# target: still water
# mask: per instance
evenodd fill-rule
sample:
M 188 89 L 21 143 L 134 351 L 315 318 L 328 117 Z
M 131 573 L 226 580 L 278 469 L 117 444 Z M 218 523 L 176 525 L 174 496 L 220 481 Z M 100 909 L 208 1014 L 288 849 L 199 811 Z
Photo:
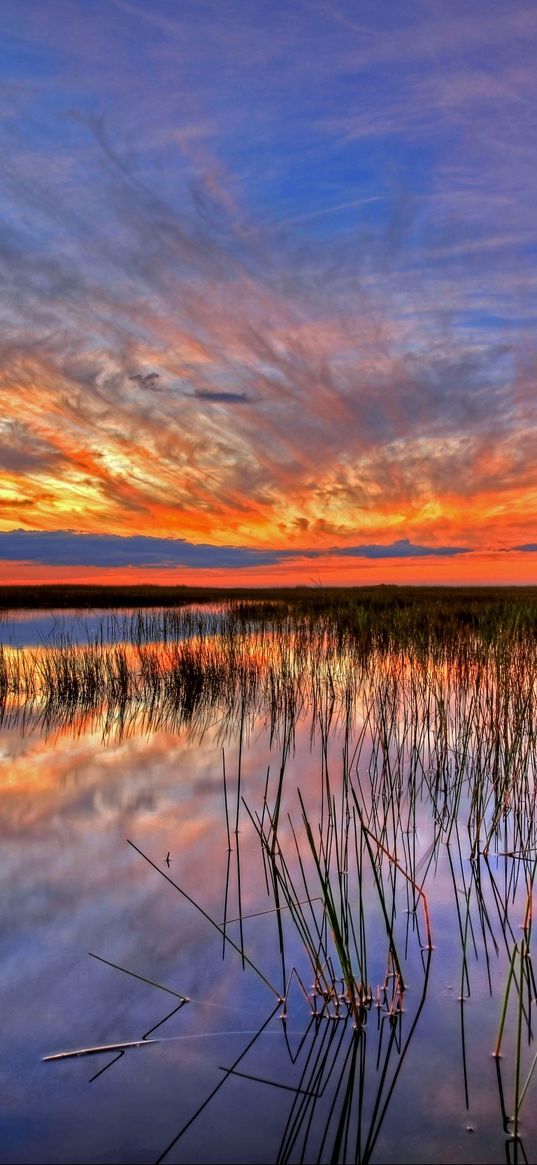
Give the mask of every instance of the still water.
M 163 713 L 160 688 L 148 710 L 147 686 L 114 703 L 106 692 L 59 706 L 37 681 L 29 695 L 22 682 L 3 692 L 0 760 L 3 894 L 1 900 L 3 1031 L 1 1160 L 7 1162 L 261 1162 L 281 1161 L 470 1162 L 537 1161 L 537 1072 L 523 1092 L 534 1056 L 530 918 L 535 861 L 532 702 L 524 699 L 506 737 L 519 778 L 519 793 L 499 806 L 493 785 L 496 679 L 466 675 L 463 691 L 444 666 L 424 666 L 417 688 L 404 666 L 371 657 L 350 694 L 339 673 L 328 684 L 316 655 L 314 683 L 295 678 L 271 704 L 243 695 L 240 706 L 219 692 L 199 712 Z M 8 669 L 24 655 L 27 677 L 47 652 L 62 651 L 113 650 L 119 614 L 4 617 L 1 629 Z M 200 651 L 216 664 L 220 612 L 209 612 L 200 631 Z M 291 657 L 278 641 L 247 649 L 282 673 Z M 142 1041 L 147 1045 L 45 1062 L 50 1054 Z M 138 654 L 159 651 L 154 624 L 134 637 Z M 343 915 L 347 946 L 338 947 L 330 907 Z M 131 614 L 121 614 L 126 653 L 133 652 Z M 191 641 L 195 622 L 175 628 L 176 643 Z M 343 964 L 345 948 L 353 956 L 352 990 Z M 233 655 L 232 666 L 244 677 L 244 655 Z M 511 1123 L 518 1095 L 518 1127 Z M 501 1060 L 490 1054 L 500 1041 Z

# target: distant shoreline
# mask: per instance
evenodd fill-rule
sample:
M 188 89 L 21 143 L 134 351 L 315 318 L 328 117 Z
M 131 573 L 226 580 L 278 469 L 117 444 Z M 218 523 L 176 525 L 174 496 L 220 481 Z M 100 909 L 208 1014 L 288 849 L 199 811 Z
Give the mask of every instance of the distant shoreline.
M 140 585 L 26 584 L 0 586 L 0 610 L 71 608 L 87 609 L 92 608 L 127 607 L 182 606 L 186 604 L 218 602 L 234 600 L 268 602 L 284 600 L 292 604 L 304 604 L 315 607 L 328 605 L 332 602 L 348 603 L 355 599 L 389 605 L 396 600 L 405 604 L 429 598 L 461 602 L 465 597 L 474 601 L 479 597 L 488 599 L 537 601 L 537 585 L 452 586 L 448 585 L 400 586 L 392 584 L 380 584 L 375 586 L 327 587 L 298 585 L 293 587 L 211 587 Z

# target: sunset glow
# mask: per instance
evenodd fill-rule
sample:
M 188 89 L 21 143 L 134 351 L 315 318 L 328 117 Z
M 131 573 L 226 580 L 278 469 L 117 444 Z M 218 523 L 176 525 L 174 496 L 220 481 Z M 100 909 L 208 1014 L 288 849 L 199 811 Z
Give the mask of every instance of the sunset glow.
M 45 4 L 5 0 L 1 16 L 7 76 L 1 132 L 2 184 L 0 423 L 0 582 L 92 582 L 233 585 L 418 583 L 527 584 L 537 581 L 535 138 L 537 11 L 530 2 L 385 5 L 346 2 L 310 4 L 190 3 L 50 0 Z

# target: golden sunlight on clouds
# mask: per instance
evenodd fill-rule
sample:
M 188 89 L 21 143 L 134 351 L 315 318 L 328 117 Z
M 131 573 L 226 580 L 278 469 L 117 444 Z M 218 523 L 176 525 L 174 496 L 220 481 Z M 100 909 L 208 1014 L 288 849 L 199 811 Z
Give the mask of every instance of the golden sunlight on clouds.
M 531 540 L 537 508 L 535 472 L 518 475 L 518 446 L 511 434 L 494 448 L 487 441 L 454 434 L 438 440 L 404 433 L 396 440 L 378 442 L 374 433 L 387 414 L 368 405 L 370 431 L 350 428 L 356 403 L 350 391 L 336 392 L 325 369 L 325 385 L 318 383 L 310 406 L 305 403 L 307 383 L 303 370 L 297 379 L 301 409 L 276 381 L 269 402 L 266 395 L 244 400 L 231 389 L 178 392 L 170 382 L 168 357 L 157 362 L 158 348 L 139 356 L 135 367 L 152 370 L 126 374 L 100 352 L 100 378 L 82 396 L 75 369 L 61 371 L 41 355 L 19 352 L 4 368 L 2 437 L 13 454 L 0 485 L 0 529 L 104 531 L 125 535 L 143 532 L 221 546 L 243 544 L 255 547 L 322 550 L 367 541 L 385 543 L 404 535 L 418 542 L 463 544 L 476 551 Z M 311 345 L 327 359 L 330 345 L 342 341 L 332 322 L 317 331 L 305 325 L 289 334 L 298 348 Z M 330 578 L 364 571 L 353 562 L 326 564 Z M 442 568 L 464 579 L 472 569 L 468 558 Z M 376 572 L 398 572 L 402 580 L 411 570 L 409 564 L 384 564 Z M 210 364 L 200 345 L 190 344 L 189 360 Z M 24 427 L 18 398 L 10 391 L 16 378 L 24 397 Z M 289 360 L 289 337 L 278 341 L 280 357 Z M 291 578 L 291 568 L 279 566 L 278 577 Z M 531 560 L 525 560 L 523 575 L 531 571 Z M 518 578 L 522 565 L 511 562 Z

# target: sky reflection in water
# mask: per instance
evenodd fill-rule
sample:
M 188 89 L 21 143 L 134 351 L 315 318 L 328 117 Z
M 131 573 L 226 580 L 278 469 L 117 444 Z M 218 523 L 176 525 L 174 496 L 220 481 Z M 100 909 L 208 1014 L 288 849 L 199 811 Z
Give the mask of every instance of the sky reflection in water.
M 223 918 L 227 852 L 222 773 L 224 747 L 232 819 L 235 811 L 239 740 L 222 734 L 221 723 L 201 739 L 189 730 L 131 730 L 129 736 L 103 739 L 97 718 L 92 729 L 79 720 L 47 733 L 31 717 L 25 725 L 5 723 L 1 731 L 2 843 L 4 890 L 1 907 L 4 1055 L 1 1079 L 4 1102 L 2 1161 L 154 1161 L 175 1137 L 271 1013 L 276 1001 L 266 986 L 229 947 L 224 961 L 219 933 L 126 843 L 129 837 L 166 874 L 165 855 L 170 852 L 170 875 L 218 921 Z M 494 890 L 506 898 L 501 859 L 480 868 L 498 954 L 486 926 L 494 996 L 489 995 L 484 942 L 475 901 L 471 915 L 478 960 L 468 939 L 470 997 L 460 1005 L 462 954 L 457 918 L 457 899 L 464 920 L 464 877 L 470 885 L 470 865 L 453 835 L 451 847 L 456 893 L 445 848 L 427 878 L 434 946 L 428 981 L 418 938 L 410 924 L 405 957 L 406 992 L 402 1029 L 403 1047 L 423 998 L 423 1006 L 373 1151 L 373 1161 L 503 1161 L 506 1149 L 491 1051 L 496 1037 L 508 962 Z M 295 1096 L 291 1092 L 233 1075 L 167 1156 L 166 1161 L 274 1161 Z M 311 740 L 309 718 L 304 714 L 286 761 L 282 845 L 292 845 L 287 809 L 302 839 L 297 785 L 312 813 L 319 800 L 323 757 L 321 733 Z M 296 1088 L 309 1055 L 328 1037 L 311 1029 L 295 1065 L 285 1044 L 278 1010 L 238 1070 Z M 87 1081 L 107 1063 L 101 1056 L 43 1065 L 41 1056 L 66 1049 L 138 1039 L 176 1006 L 174 997 L 89 957 L 89 951 L 185 995 L 191 1000 L 153 1034 L 170 1040 L 130 1052 L 89 1085 Z M 284 745 L 260 720 L 251 724 L 243 742 L 241 790 L 251 810 L 261 812 L 267 769 L 275 783 Z M 240 823 L 242 913 L 269 909 L 258 838 L 243 808 Z M 246 952 L 273 983 L 281 984 L 275 920 L 270 914 L 244 922 Z M 367 1021 L 364 1113 L 372 1114 L 390 1033 L 386 1024 L 379 1040 L 380 1014 L 373 1007 Z M 351 1034 L 344 1035 L 335 1067 L 313 1117 L 311 1138 L 319 1146 Z M 382 918 L 370 916 L 369 973 L 374 988 L 386 972 L 386 943 Z M 434 836 L 430 803 L 420 798 L 416 804 L 417 869 L 427 858 Z M 295 1052 L 311 1018 L 296 984 L 289 998 L 289 1044 Z M 295 962 L 309 989 L 312 976 L 289 920 L 285 917 L 288 968 Z M 341 727 L 329 738 L 326 754 L 335 788 L 339 780 L 344 740 Z M 529 1097 L 521 1125 L 529 1146 L 536 1143 L 537 1126 Z M 519 889 L 508 909 L 516 941 L 525 906 Z M 232 853 L 228 918 L 238 914 L 235 857 Z M 512 1039 L 506 1036 L 506 1094 L 512 1096 Z M 466 1107 L 461 1033 L 465 1036 L 468 1103 Z M 366 772 L 372 744 L 366 736 L 362 757 Z M 388 1065 L 388 1082 L 399 1061 L 395 1053 Z M 301 1159 L 298 1139 L 289 1159 Z M 233 923 L 229 933 L 237 943 L 240 929 Z M 398 923 L 402 937 L 407 923 L 401 914 Z

